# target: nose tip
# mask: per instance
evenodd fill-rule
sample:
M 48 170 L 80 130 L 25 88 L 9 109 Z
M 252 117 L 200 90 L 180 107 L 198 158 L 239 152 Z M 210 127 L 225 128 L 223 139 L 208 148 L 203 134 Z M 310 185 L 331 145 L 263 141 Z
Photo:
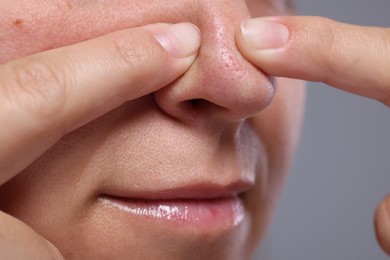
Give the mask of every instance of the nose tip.
M 239 27 L 242 20 L 249 17 L 236 15 L 235 19 L 229 19 L 234 16 L 220 10 L 216 12 L 210 11 L 200 15 L 197 25 L 200 29 L 202 35 L 201 46 L 197 59 L 184 75 L 170 85 L 156 92 L 155 97 L 157 104 L 169 115 L 183 121 L 194 120 L 201 118 L 217 118 L 227 120 L 238 120 L 249 117 L 263 110 L 271 101 L 275 91 L 272 77 L 266 75 L 255 67 L 240 54 L 235 44 L 235 34 Z

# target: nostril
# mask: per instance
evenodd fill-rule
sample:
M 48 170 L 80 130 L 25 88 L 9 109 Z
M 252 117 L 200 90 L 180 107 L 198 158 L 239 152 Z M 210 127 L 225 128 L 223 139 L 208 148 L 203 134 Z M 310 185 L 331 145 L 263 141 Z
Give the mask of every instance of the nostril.
M 205 110 L 209 110 L 210 105 L 212 105 L 210 102 L 204 99 L 200 98 L 195 98 L 197 99 L 193 99 L 187 100 L 182 102 L 182 109 L 184 109 L 185 114 L 189 115 L 193 115 L 190 117 L 197 117 L 202 116 L 203 118 Z
M 221 107 L 220 106 L 205 99 L 192 99 L 185 102 L 187 106 L 187 109 L 197 113 L 210 113 L 212 109 L 213 110 L 226 110 L 225 108 Z
M 192 107 L 196 108 L 200 107 L 205 100 L 203 99 L 191 99 L 193 100 L 189 100 L 188 102 Z
M 182 102 L 181 111 L 182 109 L 183 114 L 190 118 L 194 119 L 198 118 L 205 118 L 210 119 L 210 117 L 216 118 L 215 117 L 215 115 L 225 113 L 229 110 L 227 109 L 207 100 L 208 99 L 196 98 L 198 99 L 193 99 Z

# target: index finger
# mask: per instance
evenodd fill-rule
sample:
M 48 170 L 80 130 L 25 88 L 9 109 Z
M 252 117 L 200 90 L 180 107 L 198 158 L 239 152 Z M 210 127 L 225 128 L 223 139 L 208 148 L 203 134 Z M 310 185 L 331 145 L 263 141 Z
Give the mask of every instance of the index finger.
M 120 31 L 81 43 L 37 54 L 10 62 L 0 67 L 0 185 L 7 181 L 31 163 L 64 135 L 128 101 L 147 94 L 165 86 L 185 72 L 194 60 L 200 43 L 199 32 L 194 25 L 186 23 L 168 26 L 160 24 L 143 28 L 137 28 Z
M 320 17 L 269 17 L 260 19 L 254 19 L 243 22 L 240 33 L 237 34 L 237 44 L 244 56 L 261 69 L 274 76 L 296 78 L 311 81 L 322 82 L 346 91 L 378 100 L 390 106 L 390 30 L 385 28 L 366 27 L 347 24 Z

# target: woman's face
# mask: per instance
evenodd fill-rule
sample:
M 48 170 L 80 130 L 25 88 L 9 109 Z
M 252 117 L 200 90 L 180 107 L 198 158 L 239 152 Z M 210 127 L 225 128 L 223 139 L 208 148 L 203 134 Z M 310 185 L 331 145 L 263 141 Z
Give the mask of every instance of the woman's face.
M 65 136 L 32 165 L 0 188 L 0 209 L 24 221 L 59 248 L 65 258 L 86 259 L 239 259 L 248 257 L 264 233 L 291 159 L 298 135 L 303 103 L 303 87 L 300 82 L 287 79 L 273 79 L 255 67 L 241 56 L 235 45 L 234 35 L 239 29 L 241 21 L 250 17 L 285 14 L 288 5 L 282 0 L 103 0 L 99 1 L 79 0 L 18 0 L 12 4 L 5 0 L 0 0 L 0 22 L 2 29 L 0 33 L 0 63 L 33 53 L 78 42 L 116 30 L 157 22 L 192 22 L 200 28 L 202 35 L 202 45 L 197 59 L 184 75 L 168 86 L 154 93 L 124 104 L 113 111 Z

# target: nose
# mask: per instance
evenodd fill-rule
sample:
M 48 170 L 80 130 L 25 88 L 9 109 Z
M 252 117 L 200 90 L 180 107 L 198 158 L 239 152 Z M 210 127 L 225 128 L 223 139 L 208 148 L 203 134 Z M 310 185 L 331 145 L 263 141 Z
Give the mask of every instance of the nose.
M 191 19 L 200 29 L 202 37 L 200 50 L 197 59 L 184 75 L 170 85 L 156 92 L 155 97 L 156 102 L 165 113 L 181 121 L 195 121 L 206 118 L 236 121 L 249 117 L 263 110 L 271 101 L 275 91 L 272 78 L 266 75 L 242 57 L 235 45 L 235 34 L 243 20 L 249 18 L 249 13 L 246 6 L 245 1 L 229 0 L 202 1 L 197 9 L 193 9 L 189 15 L 197 18 Z

